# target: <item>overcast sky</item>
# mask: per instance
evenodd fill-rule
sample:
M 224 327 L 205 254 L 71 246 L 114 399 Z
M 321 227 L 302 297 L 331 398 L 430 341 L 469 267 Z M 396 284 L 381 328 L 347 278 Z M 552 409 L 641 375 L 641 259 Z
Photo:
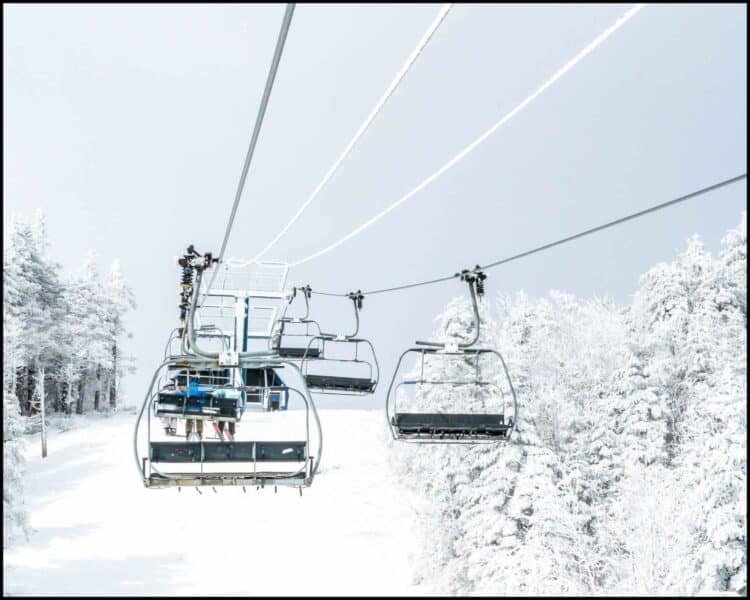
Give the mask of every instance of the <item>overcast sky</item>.
M 139 309 L 130 320 L 139 373 L 128 381 L 130 403 L 139 402 L 170 330 L 178 324 L 178 272 L 171 260 L 189 244 L 218 253 L 284 9 L 284 5 L 4 5 L 4 220 L 15 210 L 29 214 L 40 206 L 47 214 L 53 253 L 69 272 L 80 265 L 88 249 L 97 250 L 102 271 L 117 257 L 135 290 Z M 290 283 L 331 291 L 372 288 L 438 276 L 509 255 L 746 171 L 746 5 L 649 5 L 447 174 L 365 232 L 332 253 L 290 271 Z M 337 239 L 408 191 L 520 102 L 631 5 L 457 5 L 338 174 L 267 258 L 295 260 Z M 227 254 L 251 257 L 285 224 L 339 155 L 438 11 L 439 5 L 299 5 L 295 12 L 267 115 Z M 581 296 L 608 295 L 625 304 L 636 289 L 639 275 L 658 261 L 672 259 L 690 234 L 699 233 L 714 253 L 724 232 L 738 223 L 747 198 L 745 182 L 640 220 L 489 272 L 488 293 L 525 291 L 535 298 L 555 288 Z M 450 298 L 464 293 L 457 281 L 364 300 L 362 333 L 372 337 L 385 374 L 375 398 L 325 397 L 321 406 L 381 407 L 397 354 L 434 328 L 433 318 Z M 347 329 L 351 318 L 348 301 L 325 298 L 313 306 L 325 330 Z

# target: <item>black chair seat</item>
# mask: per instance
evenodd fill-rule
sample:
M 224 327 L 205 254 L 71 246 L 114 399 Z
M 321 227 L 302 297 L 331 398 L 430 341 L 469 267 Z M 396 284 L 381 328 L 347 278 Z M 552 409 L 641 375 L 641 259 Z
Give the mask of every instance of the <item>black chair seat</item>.
M 150 442 L 150 458 L 151 462 L 172 463 L 224 462 L 301 462 L 305 460 L 307 443 L 303 441 L 279 442 L 275 441 L 265 442 L 244 441 L 234 442 L 168 442 Z
M 306 375 L 305 379 L 309 388 L 318 390 L 345 391 L 371 392 L 375 384 L 370 378 L 360 378 L 320 375 Z
M 276 350 L 281 357 L 296 358 L 318 358 L 320 355 L 320 348 L 314 347 L 307 348 L 305 347 L 280 347 Z
M 392 423 L 399 433 L 406 435 L 449 436 L 453 435 L 470 437 L 474 436 L 493 437 L 506 437 L 513 426 L 511 418 L 506 422 L 503 414 L 481 414 L 477 413 L 469 414 L 421 413 L 396 413 L 392 419 Z
M 155 406 L 155 412 L 157 417 L 182 417 L 226 419 L 237 420 L 240 415 L 240 400 L 236 398 L 191 398 L 170 394 L 160 394 Z

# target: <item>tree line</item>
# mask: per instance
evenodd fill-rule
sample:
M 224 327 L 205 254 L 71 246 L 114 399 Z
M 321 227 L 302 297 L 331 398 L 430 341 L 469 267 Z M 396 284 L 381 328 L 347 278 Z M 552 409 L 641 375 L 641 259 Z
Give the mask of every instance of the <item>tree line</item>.
M 500 297 L 493 308 L 485 306 L 482 344 L 499 349 L 507 361 L 519 400 L 519 428 L 506 446 L 394 446 L 394 467 L 429 508 L 420 520 L 424 547 L 415 564 L 419 578 L 437 591 L 467 594 L 648 594 L 747 593 L 747 449 L 747 247 L 746 217 L 724 236 L 720 254 L 714 258 L 694 236 L 675 260 L 658 264 L 644 274 L 629 306 L 620 306 L 607 299 L 580 299 L 557 291 L 537 300 L 522 294 Z M 416 398 L 422 408 L 466 412 L 491 408 L 486 395 L 454 398 L 425 385 Z M 442 340 L 466 337 L 473 324 L 471 308 L 463 298 L 447 305 L 435 337 Z M 450 374 L 443 365 L 426 374 L 426 379 L 454 378 L 462 368 L 468 376 L 472 365 L 453 365 Z M 502 382 L 500 371 L 486 374 Z
M 3 380 L 4 391 L 16 397 L 21 414 L 29 417 L 39 411 L 42 401 L 47 410 L 83 414 L 86 409 L 100 410 L 106 405 L 116 408 L 122 377 L 133 368 L 132 358 L 123 354 L 122 343 L 130 334 L 126 331 L 124 317 L 135 305 L 133 292 L 123 276 L 119 261 L 114 261 L 105 277 L 99 274 L 94 253 L 89 253 L 81 269 L 75 274 L 66 276 L 51 254 L 44 214 L 39 210 L 30 221 L 22 215 L 14 215 L 9 222 L 3 258 L 3 330 L 4 335 Z

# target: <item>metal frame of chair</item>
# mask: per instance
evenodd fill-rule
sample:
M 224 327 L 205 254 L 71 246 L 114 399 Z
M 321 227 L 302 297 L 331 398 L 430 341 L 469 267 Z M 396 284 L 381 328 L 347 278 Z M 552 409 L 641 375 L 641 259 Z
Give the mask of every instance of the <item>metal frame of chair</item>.
M 518 417 L 517 399 L 506 364 L 501 354 L 494 349 L 473 347 L 479 340 L 481 322 L 476 298 L 483 295 L 485 274 L 477 267 L 473 270 L 465 270 L 458 274 L 469 286 L 476 326 L 473 338 L 467 342 L 452 342 L 444 343 L 417 341 L 417 346 L 408 349 L 401 354 L 393 374 L 386 398 L 386 418 L 394 440 L 419 443 L 490 443 L 508 441 L 516 426 Z M 424 393 L 429 386 L 438 389 L 446 386 L 453 390 L 472 387 L 493 393 L 501 402 L 503 410 L 495 413 L 483 412 L 462 413 L 456 412 L 411 412 L 399 410 L 399 391 L 412 386 L 416 393 Z M 455 357 L 459 359 L 474 359 L 474 373 L 472 378 L 452 380 L 428 379 L 425 375 L 425 359 L 430 357 Z M 494 358 L 502 368 L 512 399 L 512 415 L 507 415 L 505 409 L 505 394 L 497 383 L 482 378 L 480 363 L 482 357 Z M 412 354 L 420 355 L 419 376 L 402 380 L 394 387 L 405 357 Z

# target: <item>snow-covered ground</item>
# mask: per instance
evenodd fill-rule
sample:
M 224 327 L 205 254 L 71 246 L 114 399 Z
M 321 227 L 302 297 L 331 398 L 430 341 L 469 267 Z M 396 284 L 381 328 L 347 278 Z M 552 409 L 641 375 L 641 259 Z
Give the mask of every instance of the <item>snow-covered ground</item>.
M 326 410 L 320 412 L 325 435 L 323 460 L 314 484 L 300 495 L 296 488 L 242 492 L 241 488 L 204 489 L 202 496 L 193 489 L 148 490 L 140 483 L 132 458 L 133 413 L 90 418 L 87 423 L 69 431 L 50 431 L 48 458 L 40 459 L 38 435 L 29 437 L 27 503 L 34 533 L 28 542 L 19 541 L 4 553 L 4 593 L 16 595 L 203 594 L 279 595 L 410 594 L 418 591 L 412 582 L 409 554 L 416 549 L 414 500 L 389 471 L 384 419 L 381 411 Z

